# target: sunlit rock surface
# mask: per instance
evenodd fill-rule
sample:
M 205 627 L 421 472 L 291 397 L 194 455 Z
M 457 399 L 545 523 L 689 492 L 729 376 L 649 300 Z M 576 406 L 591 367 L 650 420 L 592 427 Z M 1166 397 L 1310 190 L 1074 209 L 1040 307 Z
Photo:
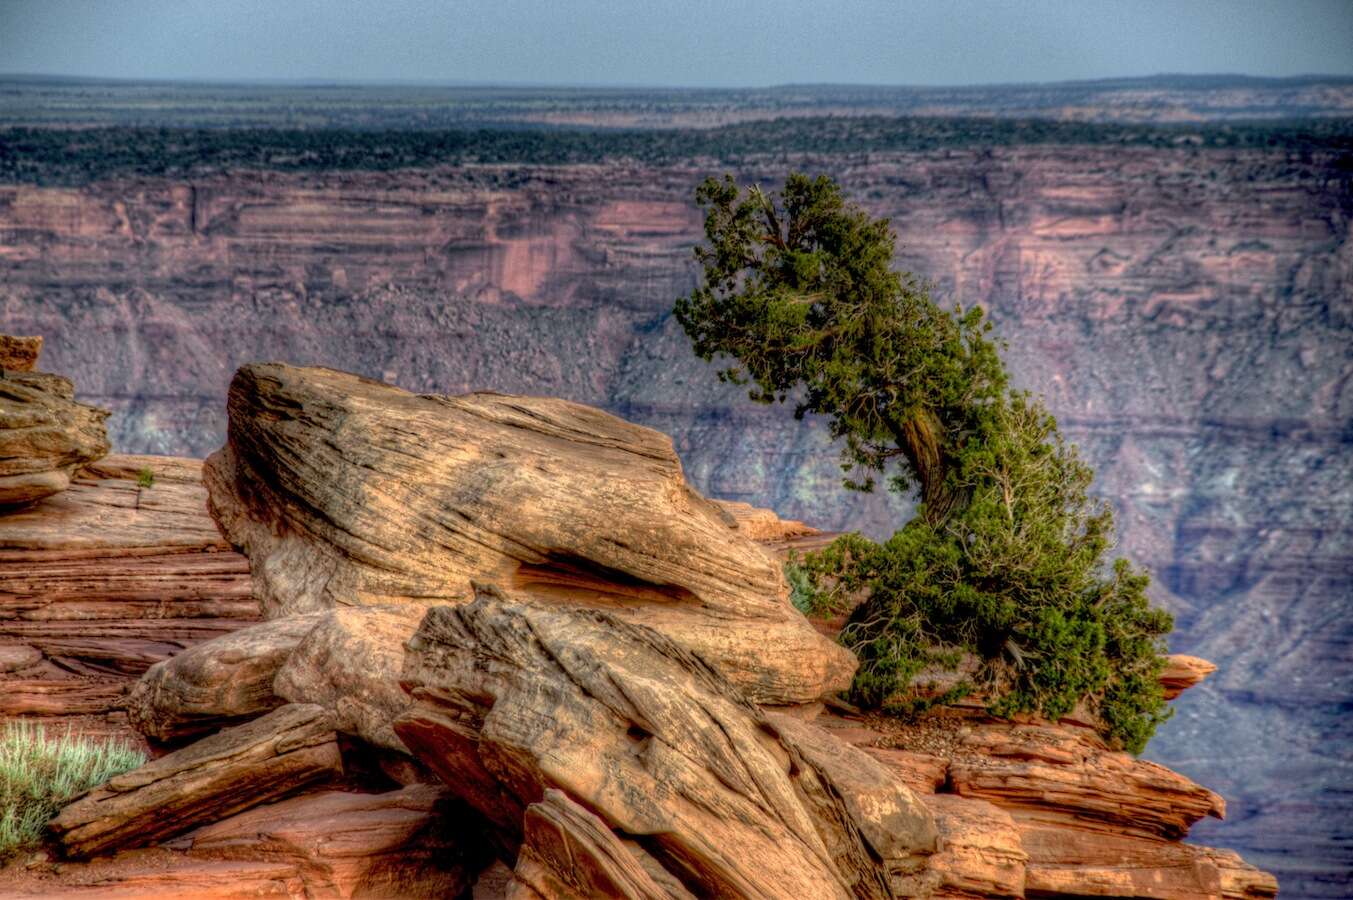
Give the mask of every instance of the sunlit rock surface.
M 1156 595 L 1179 616 L 1173 649 L 1203 655 L 1220 666 L 1209 683 L 1185 695 L 1149 753 L 1231 798 L 1229 821 L 1197 830 L 1206 841 L 1238 847 L 1283 876 L 1288 896 L 1339 896 L 1353 860 L 1346 829 L 1353 764 L 1346 706 L 1352 690 L 1353 455 L 1350 451 L 1353 246 L 1347 238 L 1353 202 L 1346 160 L 1329 153 L 1085 147 L 1013 148 L 781 160 L 743 167 L 740 176 L 772 185 L 791 167 L 830 172 L 874 212 L 891 216 L 899 237 L 898 262 L 933 279 L 942 298 L 988 306 L 999 323 L 1020 383 L 1045 393 L 1120 510 L 1123 549 L 1156 571 Z M 624 164 L 554 168 L 469 167 L 439 171 L 114 180 L 79 189 L 0 188 L 0 329 L 47 336 L 43 366 L 73 378 L 83 400 L 114 410 L 109 432 L 119 449 L 203 455 L 223 443 L 225 387 L 238 364 L 262 358 L 337 366 L 421 392 L 484 390 L 556 395 L 601 406 L 674 435 L 689 478 L 704 493 L 754 502 L 823 528 L 862 527 L 882 534 L 904 513 L 904 504 L 843 494 L 820 428 L 794 423 L 785 409 L 757 407 L 716 382 L 667 315 L 672 299 L 694 284 L 688 249 L 700 232 L 690 193 L 714 163 L 656 169 Z

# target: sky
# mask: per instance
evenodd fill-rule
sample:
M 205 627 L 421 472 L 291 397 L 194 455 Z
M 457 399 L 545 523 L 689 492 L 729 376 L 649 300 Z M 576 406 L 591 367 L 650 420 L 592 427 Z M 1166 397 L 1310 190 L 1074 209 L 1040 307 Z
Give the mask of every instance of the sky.
M 1173 73 L 1220 73 L 1277 76 L 1318 73 L 1353 75 L 1353 0 L 895 0 L 635 0 L 625 3 L 608 0 L 367 0 L 0 0 L 0 72 L 145 79 L 412 81 L 573 85 L 761 86 L 794 83 L 945 85 L 1071 80 Z

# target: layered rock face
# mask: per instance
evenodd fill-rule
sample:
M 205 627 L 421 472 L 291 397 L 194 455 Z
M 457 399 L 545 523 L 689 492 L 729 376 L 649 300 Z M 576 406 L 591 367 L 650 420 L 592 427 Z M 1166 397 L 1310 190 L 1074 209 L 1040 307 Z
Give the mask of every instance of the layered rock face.
M 60 376 L 33 371 L 42 345 L 41 337 L 18 337 L 0 334 L 0 509 L 31 503 L 66 489 L 76 469 L 105 455 L 109 448 L 104 422 L 109 413 L 101 409 L 75 402 L 72 382 Z
M 1123 550 L 1156 571 L 1156 596 L 1179 616 L 1174 649 L 1202 654 L 1222 667 L 1210 682 L 1184 696 L 1150 752 L 1232 797 L 1229 822 L 1202 830 L 1209 839 L 1246 848 L 1285 873 L 1290 896 L 1341 896 L 1350 861 L 1346 832 L 1350 742 L 1343 708 L 1353 687 L 1350 653 L 1353 459 L 1348 451 L 1351 197 L 1346 164 L 1337 154 L 1148 148 L 1016 147 L 770 160 L 741 164 L 738 175 L 770 186 L 789 168 L 831 172 L 874 213 L 890 216 L 899 236 L 899 263 L 933 279 L 944 299 L 985 305 L 997 319 L 1020 383 L 1041 391 L 1099 472 L 1099 486 L 1119 506 Z M 693 285 L 688 249 L 700 231 L 690 192 L 714 163 L 656 169 L 620 163 L 566 168 L 482 167 L 404 172 L 109 181 L 78 189 L 1 188 L 0 328 L 47 335 L 49 367 L 73 376 L 85 399 L 114 410 L 109 428 L 120 447 L 203 455 L 225 440 L 224 396 L 232 371 L 253 358 L 333 365 L 430 393 L 484 390 L 556 395 L 602 407 L 674 435 L 690 481 L 707 494 L 745 500 L 827 528 L 859 527 L 881 534 L 907 513 L 903 502 L 845 494 L 822 431 L 716 384 L 667 315 L 672 299 Z
M 15 511 L 0 512 L 0 716 L 34 716 L 52 728 L 130 735 L 124 703 L 129 686 L 148 668 L 204 640 L 224 635 L 260 619 L 260 607 L 251 590 L 248 561 L 225 542 L 208 514 L 199 460 L 113 455 L 81 471 L 66 491 Z M 154 483 L 146 488 L 137 482 L 140 472 L 150 471 Z
M 1178 843 L 1197 819 L 1225 812 L 1219 796 L 1162 767 L 1108 751 L 1087 727 L 1001 723 L 961 710 L 908 727 L 888 719 L 886 735 L 822 710 L 853 662 L 788 605 L 776 547 L 819 540 L 812 530 L 764 511 L 706 501 L 687 486 L 663 436 L 574 403 L 499 395 L 421 396 L 337 372 L 268 364 L 245 367 L 232 383 L 230 442 L 208 465 L 212 509 L 250 558 L 269 619 L 184 649 L 145 671 L 125 701 L 137 729 L 176 748 L 72 801 L 48 826 L 52 850 L 68 861 L 0 871 L 9 893 L 72 892 L 93 897 L 186 892 L 217 878 L 204 895 L 424 896 L 431 892 L 553 900 L 598 897 L 1121 897 L 1255 900 L 1275 896 L 1276 882 L 1232 853 Z M 1206 675 L 1206 662 L 1180 659 L 1166 671 L 1174 691 Z M 63 518 L 51 502 L 36 505 L 59 528 Z M 702 619 L 717 617 L 719 641 Z

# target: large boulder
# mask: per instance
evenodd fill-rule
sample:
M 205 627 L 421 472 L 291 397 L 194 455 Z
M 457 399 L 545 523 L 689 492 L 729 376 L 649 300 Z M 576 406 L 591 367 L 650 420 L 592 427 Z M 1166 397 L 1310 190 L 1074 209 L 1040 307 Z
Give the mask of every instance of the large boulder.
M 847 687 L 855 664 L 851 654 L 818 634 L 789 603 L 780 562 L 737 530 L 737 520 L 689 488 L 669 437 L 585 406 L 555 399 L 479 394 L 451 397 L 417 395 L 381 383 L 326 369 L 260 364 L 240 368 L 230 387 L 228 443 L 208 460 L 204 473 L 213 513 L 227 537 L 250 557 L 257 591 L 270 618 L 328 608 L 413 602 L 428 605 L 469 602 L 471 578 L 530 593 L 543 602 L 606 609 L 619 618 L 650 625 L 714 663 L 759 702 L 784 704 L 807 702 Z
M 286 700 L 274 692 L 273 684 L 279 670 L 309 631 L 324 617 L 323 612 L 260 623 L 191 647 L 178 654 L 151 666 L 132 688 L 125 702 L 130 722 L 141 734 L 162 741 L 175 741 L 253 718 L 285 704 Z
M 660 633 L 597 610 L 575 610 L 523 602 L 488 587 L 469 605 L 432 608 L 408 644 L 403 679 L 414 703 L 393 725 L 403 743 L 491 826 L 506 859 L 522 867 L 516 878 L 539 895 L 544 885 L 573 885 L 544 896 L 586 896 L 600 890 L 635 897 L 685 896 L 660 887 L 673 881 L 695 896 L 893 897 L 891 877 L 919 870 L 937 846 L 931 814 L 899 783 L 887 782 L 886 773 L 827 736 L 769 719 L 717 670 Z M 826 762 L 845 755 L 842 766 Z M 847 771 L 863 761 L 865 771 Z
M 0 508 L 28 504 L 66 489 L 76 469 L 109 453 L 109 446 L 104 423 L 108 412 L 75 401 L 73 384 L 62 376 L 32 371 L 42 342 L 38 339 L 0 335 Z

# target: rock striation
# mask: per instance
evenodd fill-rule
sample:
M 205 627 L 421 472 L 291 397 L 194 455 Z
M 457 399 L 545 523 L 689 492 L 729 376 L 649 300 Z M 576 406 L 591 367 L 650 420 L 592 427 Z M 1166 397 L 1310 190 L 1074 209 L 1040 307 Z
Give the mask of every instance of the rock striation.
M 253 596 L 247 559 L 232 551 L 207 513 L 200 460 L 114 455 L 82 469 L 66 491 L 0 517 L 0 716 L 39 717 L 53 726 L 132 736 L 122 704 L 129 686 L 150 667 L 202 641 L 227 634 L 260 620 L 260 606 Z M 138 473 L 148 469 L 155 479 L 149 489 L 138 484 Z
M 619 618 L 638 618 L 717 664 L 758 702 L 807 703 L 847 687 L 855 662 L 845 650 L 821 637 L 790 604 L 779 561 L 736 531 L 737 521 L 689 487 L 669 437 L 585 406 L 560 400 L 488 394 L 447 397 L 416 395 L 385 384 L 325 369 L 256 364 L 241 368 L 231 385 L 229 442 L 205 466 L 212 511 L 226 536 L 251 559 L 256 588 L 270 617 L 347 605 L 467 602 L 472 577 L 531 592 L 535 598 L 612 610 Z
M 191 647 L 150 667 L 133 685 L 124 703 L 132 726 L 140 733 L 161 742 L 172 742 L 248 720 L 283 705 L 285 701 L 273 691 L 278 671 L 324 614 L 313 614 L 288 617 L 278 622 L 252 626 Z
M 247 723 L 221 731 L 110 780 L 64 808 L 49 826 L 66 852 L 78 858 L 160 842 L 194 827 L 290 794 L 309 784 L 329 780 L 343 769 L 330 713 L 316 705 L 286 705 Z
M 1112 751 L 1077 722 L 996 721 L 969 707 L 951 707 L 912 723 L 842 714 L 829 678 L 812 686 L 777 673 L 816 654 L 820 673 L 844 650 L 820 635 L 787 603 L 778 554 L 825 536 L 764 511 L 706 501 L 688 487 L 663 437 L 577 404 L 497 395 L 425 397 L 330 371 L 261 364 L 242 371 L 232 394 L 231 442 L 208 465 L 212 510 L 247 553 L 270 619 L 232 621 L 210 640 L 136 655 L 117 633 L 70 628 L 90 658 L 102 652 L 141 676 L 123 702 L 145 737 L 177 748 L 71 802 L 49 825 L 51 861 L 0 869 L 0 893 L 71 893 L 103 898 L 187 893 L 220 898 L 266 895 L 415 896 L 442 893 L 533 900 L 577 900 L 594 897 L 1086 898 L 1261 900 L 1276 895 L 1275 880 L 1229 852 L 1180 842 L 1198 819 L 1225 814 L 1220 796 L 1161 766 Z M 60 551 L 119 549 L 133 535 L 159 534 L 179 506 L 166 502 L 153 519 L 113 512 L 120 538 L 70 504 L 72 489 L 3 520 L 17 540 L 71 526 Z M 1208 674 L 1204 660 L 1172 659 L 1163 680 L 1182 691 Z M 62 598 L 60 569 L 28 585 L 33 609 Z M 63 644 L 14 646 L 0 661 L 21 671 Z M 142 461 L 116 460 L 90 473 L 117 482 Z M 721 613 L 722 639 L 689 623 Z
M 604 611 L 559 609 L 523 603 L 489 589 L 469 606 L 433 608 L 410 642 L 403 678 L 415 705 L 394 724 L 405 744 L 470 805 L 503 832 L 502 843 L 515 848 L 525 840 L 521 823 L 529 808 L 554 789 L 595 817 L 590 830 L 632 837 L 644 852 L 630 861 L 633 896 L 664 896 L 643 869 L 648 858 L 697 896 L 892 897 L 876 859 L 911 875 L 934 849 L 936 836 L 929 812 L 901 785 L 866 783 L 864 772 L 834 777 L 785 730 L 778 729 L 712 667 L 651 629 L 632 625 Z M 571 867 L 555 866 L 551 875 L 566 883 L 575 879 Z M 576 841 L 599 847 L 583 830 Z M 549 858 L 547 850 L 536 847 L 536 859 Z
M 42 343 L 41 338 L 23 338 L 0 334 L 0 509 L 28 504 L 66 489 L 76 469 L 107 454 L 109 444 L 104 424 L 109 412 L 74 401 L 73 383 L 61 376 L 33 371 Z

